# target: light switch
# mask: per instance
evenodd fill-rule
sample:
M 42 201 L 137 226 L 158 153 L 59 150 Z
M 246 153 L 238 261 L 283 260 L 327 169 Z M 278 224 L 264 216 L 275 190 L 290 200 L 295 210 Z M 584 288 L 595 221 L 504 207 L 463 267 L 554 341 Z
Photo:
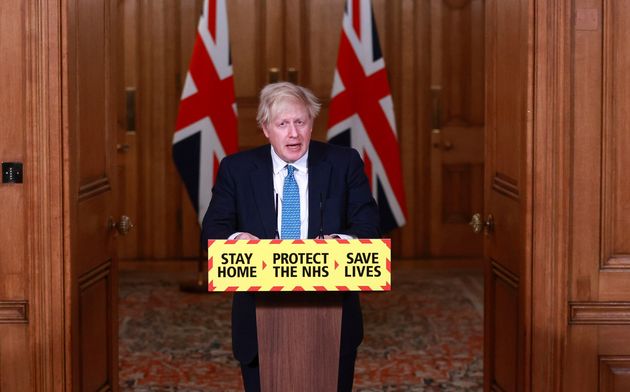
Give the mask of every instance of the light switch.
M 23 164 L 20 162 L 2 162 L 2 183 L 23 183 Z

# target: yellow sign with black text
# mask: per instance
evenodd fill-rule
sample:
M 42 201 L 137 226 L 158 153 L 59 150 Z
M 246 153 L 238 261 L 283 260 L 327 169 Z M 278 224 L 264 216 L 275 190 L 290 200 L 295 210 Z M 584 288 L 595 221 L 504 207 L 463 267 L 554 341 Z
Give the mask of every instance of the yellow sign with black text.
M 312 240 L 208 240 L 208 291 L 221 292 L 247 291 L 252 292 L 282 291 L 391 291 L 391 239 L 358 239 L 354 240 L 332 239 L 314 239 Z

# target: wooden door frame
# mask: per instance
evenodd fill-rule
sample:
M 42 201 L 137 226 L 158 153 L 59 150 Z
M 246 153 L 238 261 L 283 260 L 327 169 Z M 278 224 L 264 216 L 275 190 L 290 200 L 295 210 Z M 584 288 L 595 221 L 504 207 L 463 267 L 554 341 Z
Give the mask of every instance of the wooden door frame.
M 67 100 L 65 80 L 66 63 L 64 41 L 67 1 L 36 0 L 28 3 L 25 9 L 29 42 L 26 54 L 30 68 L 27 88 L 28 125 L 25 131 L 26 147 L 25 174 L 28 239 L 28 260 L 30 275 L 28 314 L 30 341 L 28 349 L 32 356 L 34 383 L 37 390 L 61 391 L 72 389 L 69 363 L 70 343 L 69 319 L 58 315 L 68 314 L 66 307 L 69 288 L 65 284 L 68 272 L 65 267 L 70 256 L 68 205 L 69 172 L 67 114 L 64 105 Z M 525 299 L 529 369 L 524 369 L 528 382 L 524 390 L 561 391 L 568 311 L 567 294 L 569 206 L 565 196 L 569 190 L 570 154 L 570 61 L 572 4 L 561 1 L 545 2 L 532 0 L 530 6 L 532 33 L 533 111 L 530 122 L 528 163 L 531 173 L 529 186 L 532 196 L 526 221 L 530 230 L 526 258 L 529 262 L 531 296 Z
M 67 175 L 69 164 L 67 159 L 67 118 L 64 105 L 66 100 L 64 75 L 66 67 L 62 41 L 64 29 L 66 1 L 33 0 L 26 3 L 25 10 L 25 28 L 28 38 L 26 53 L 28 67 L 27 98 L 27 127 L 24 131 L 26 144 L 25 163 L 26 226 L 28 231 L 27 255 L 30 274 L 28 291 L 30 300 L 28 306 L 29 336 L 34 390 L 60 391 L 72 389 L 68 382 L 70 368 L 66 362 L 69 357 L 70 332 L 66 327 L 69 322 L 66 309 L 68 289 L 65 285 L 67 272 L 64 261 L 68 258 L 68 212 Z
M 570 218 L 569 198 L 571 171 L 571 85 L 571 59 L 573 2 L 558 0 L 551 1 L 533 0 L 530 9 L 533 19 L 533 36 L 531 48 L 533 52 L 533 110 L 531 139 L 529 143 L 533 150 L 527 153 L 532 160 L 528 165 L 532 171 L 530 188 L 532 195 L 531 215 L 526 218 L 530 228 L 531 248 L 527 250 L 526 258 L 531 266 L 531 298 L 527 300 L 530 325 L 526 330 L 530 336 L 530 371 L 526 378 L 530 384 L 523 390 L 544 391 L 562 391 L 562 381 L 565 358 L 564 346 L 567 338 L 568 302 L 568 286 Z

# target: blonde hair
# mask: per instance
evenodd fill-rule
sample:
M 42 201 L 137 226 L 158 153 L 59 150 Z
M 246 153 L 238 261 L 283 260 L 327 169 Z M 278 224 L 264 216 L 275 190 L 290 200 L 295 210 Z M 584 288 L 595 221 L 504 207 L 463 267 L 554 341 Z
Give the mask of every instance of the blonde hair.
M 266 85 L 260 92 L 260 101 L 256 119 L 259 127 L 267 126 L 270 122 L 273 115 L 279 104 L 288 100 L 294 99 L 303 104 L 308 111 L 310 119 L 314 120 L 319 113 L 321 105 L 315 95 L 308 89 L 289 82 L 279 82 Z

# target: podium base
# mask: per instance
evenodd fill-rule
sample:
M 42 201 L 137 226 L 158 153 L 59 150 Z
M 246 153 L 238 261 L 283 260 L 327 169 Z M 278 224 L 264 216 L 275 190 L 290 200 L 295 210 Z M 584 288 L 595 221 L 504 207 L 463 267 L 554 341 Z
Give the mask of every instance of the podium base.
M 297 390 L 304 392 L 336 391 L 338 383 L 342 306 L 342 296 L 338 293 L 288 292 L 290 293 L 262 293 L 256 296 L 256 306 L 257 331 L 261 386 L 263 391 L 290 392 Z

